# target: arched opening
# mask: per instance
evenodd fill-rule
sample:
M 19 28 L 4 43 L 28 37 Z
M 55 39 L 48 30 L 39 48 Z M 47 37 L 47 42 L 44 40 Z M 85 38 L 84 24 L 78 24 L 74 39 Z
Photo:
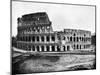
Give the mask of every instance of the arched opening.
M 76 48 L 75 47 L 75 43 L 74 46 L 74 51 Z
M 47 32 L 51 31 L 50 30 L 50 26 L 47 26 Z
M 31 32 L 31 28 L 29 28 L 29 32 Z
M 24 36 L 24 41 L 26 41 L 26 36 Z
M 53 36 L 51 37 L 52 41 L 55 41 L 55 37 Z
M 24 43 L 23 45 L 23 49 L 26 50 L 26 47 Z
M 84 46 L 84 50 L 86 48 L 85 44 Z
M 57 35 L 57 39 L 60 40 L 61 40 L 61 36 L 59 35 Z
M 78 50 L 78 46 L 77 44 L 77 48 Z
M 84 38 L 82 36 L 82 41 L 84 41 Z
M 79 38 L 77 36 L 77 42 L 79 42 Z
M 86 36 L 86 34 L 83 35 Z
M 41 46 L 41 50 L 44 51 L 44 46 Z
M 49 46 L 46 46 L 47 51 L 49 51 Z
M 74 32 L 74 36 L 76 36 L 76 34 Z
M 44 42 L 44 36 L 42 36 L 41 39 L 42 42 Z
M 60 51 L 60 46 L 57 46 L 57 51 Z
M 29 43 L 29 37 L 27 35 L 27 40 Z
M 29 28 L 27 28 L 27 32 L 30 32 Z
M 67 37 L 63 36 L 63 40 L 66 40 L 66 38 Z
M 25 43 L 25 50 L 27 50 L 27 45 Z
M 23 37 L 23 41 L 25 41 L 25 37 Z
M 29 52 L 31 50 L 31 46 L 29 44 L 28 49 Z
M 37 29 L 37 32 L 40 32 L 40 29 Z
M 73 37 L 74 43 L 75 41 L 75 37 Z
M 37 51 L 39 51 L 39 46 L 35 47 L 37 48 Z
M 29 43 L 31 41 L 31 37 L 29 35 Z
M 63 50 L 66 51 L 66 47 L 64 46 L 63 45 Z
M 39 36 L 37 36 L 37 40 L 39 43 Z
M 35 27 L 32 28 L 33 32 L 35 32 Z
M 50 41 L 50 37 L 48 35 L 46 38 L 48 42 Z
M 84 42 L 86 42 L 86 37 L 84 37 Z
M 88 37 L 86 37 L 86 43 L 88 41 Z
M 25 38 L 27 43 L 27 36 Z
M 81 37 L 79 37 L 79 41 L 82 41 Z
M 32 50 L 35 51 L 35 46 L 34 47 L 33 45 Z
M 20 37 L 20 41 L 22 41 L 22 37 Z
M 67 46 L 67 50 L 69 51 L 70 50 L 70 46 Z
M 33 36 L 32 39 L 33 42 L 35 42 L 35 36 Z
M 21 41 L 23 41 L 23 38 L 21 36 Z
M 55 51 L 55 46 L 52 46 L 52 51 Z
M 80 44 L 80 48 L 81 50 L 81 46 Z
M 26 49 L 28 52 L 28 45 L 26 45 Z
M 70 41 L 72 41 L 72 37 L 70 37 Z

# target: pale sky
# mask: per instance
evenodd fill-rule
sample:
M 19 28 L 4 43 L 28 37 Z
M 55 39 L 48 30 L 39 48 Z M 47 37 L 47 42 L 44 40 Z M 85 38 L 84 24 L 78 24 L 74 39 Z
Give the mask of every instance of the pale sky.
M 23 2 L 13 1 L 12 4 L 12 36 L 16 36 L 17 34 L 17 18 L 22 16 L 23 15 L 32 13 L 41 12 L 46 12 L 48 14 L 49 18 L 52 23 L 53 30 L 56 31 L 60 31 L 62 30 L 63 32 L 63 29 L 79 29 L 91 31 L 93 34 L 95 31 L 95 7 L 93 6 L 82 6 L 72 5 L 54 4 L 41 3 L 27 2 Z

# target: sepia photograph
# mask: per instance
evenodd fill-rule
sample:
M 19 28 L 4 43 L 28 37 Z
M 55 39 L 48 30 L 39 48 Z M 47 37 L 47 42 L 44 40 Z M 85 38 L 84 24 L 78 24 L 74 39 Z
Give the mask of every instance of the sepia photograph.
M 59 3 L 47 2 L 27 1 L 22 1 L 12 0 L 11 3 L 11 55 L 11 71 L 13 75 L 24 74 L 44 73 L 57 72 L 73 71 L 88 70 L 95 70 L 96 68 L 96 6 L 94 5 L 87 5 L 75 4 Z

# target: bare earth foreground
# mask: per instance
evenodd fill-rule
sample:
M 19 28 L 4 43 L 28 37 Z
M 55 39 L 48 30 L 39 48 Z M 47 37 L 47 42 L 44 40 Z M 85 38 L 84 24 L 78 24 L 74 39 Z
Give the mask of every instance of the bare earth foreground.
M 12 64 L 12 73 L 15 74 L 33 73 L 48 72 L 60 71 L 64 71 L 79 70 L 86 70 L 95 69 L 96 67 L 95 58 L 95 54 L 93 53 L 78 53 L 80 54 L 76 53 L 72 53 L 71 55 L 71 53 L 55 54 L 49 54 L 51 53 L 45 54 L 25 54 L 13 51 Z

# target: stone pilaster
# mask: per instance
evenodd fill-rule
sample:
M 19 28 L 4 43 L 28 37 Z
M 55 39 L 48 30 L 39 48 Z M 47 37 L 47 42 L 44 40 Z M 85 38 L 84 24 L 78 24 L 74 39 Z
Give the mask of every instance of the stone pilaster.
M 52 49 L 50 44 L 49 48 L 50 48 L 49 50 L 51 53 Z
M 40 45 L 39 48 L 40 53 L 42 50 Z
M 57 53 L 57 46 L 55 44 L 55 50 Z

